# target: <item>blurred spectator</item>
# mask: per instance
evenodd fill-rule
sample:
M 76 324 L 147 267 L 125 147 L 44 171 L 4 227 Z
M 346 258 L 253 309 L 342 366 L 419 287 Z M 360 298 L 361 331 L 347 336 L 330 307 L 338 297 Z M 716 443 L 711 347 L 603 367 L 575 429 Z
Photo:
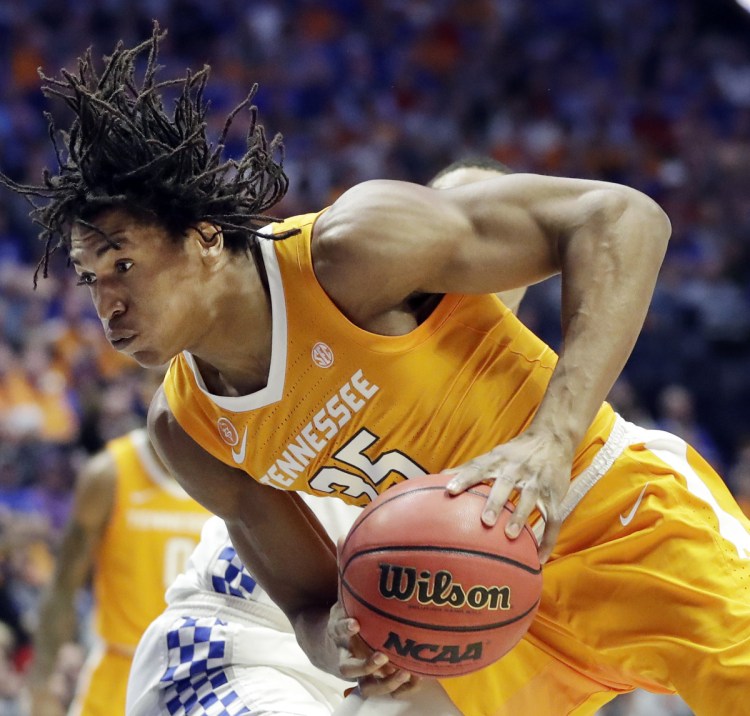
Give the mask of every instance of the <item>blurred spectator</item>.
M 608 400 L 620 415 L 627 420 L 645 428 L 651 428 L 655 427 L 654 419 L 650 413 L 641 403 L 639 397 L 631 384 L 625 375 L 622 375 L 615 383 L 610 392 Z
M 745 515 L 750 519 L 750 439 L 741 448 L 738 453 L 737 460 L 728 472 L 727 481 Z
M 656 427 L 681 437 L 698 451 L 720 473 L 724 472 L 717 447 L 706 428 L 697 420 L 693 396 L 689 389 L 681 385 L 673 384 L 665 387 L 658 396 L 658 416 Z
M 13 656 L 15 645 L 15 638 L 10 628 L 0 620 L 0 716 L 21 716 L 21 710 L 18 701 L 21 692 L 22 682 L 22 676 L 14 663 Z
M 22 583 L 22 577 L 17 568 L 17 555 L 24 550 L 30 541 L 45 537 L 44 528 L 40 523 L 24 519 L 4 505 L 0 505 L 0 628 L 3 632 L 1 650 L 8 662 L 7 667 L 10 679 L 14 678 L 11 674 L 22 675 L 30 659 L 31 653 L 31 620 L 28 614 L 23 614 L 18 594 Z M 10 698 L 6 695 L 2 698 Z

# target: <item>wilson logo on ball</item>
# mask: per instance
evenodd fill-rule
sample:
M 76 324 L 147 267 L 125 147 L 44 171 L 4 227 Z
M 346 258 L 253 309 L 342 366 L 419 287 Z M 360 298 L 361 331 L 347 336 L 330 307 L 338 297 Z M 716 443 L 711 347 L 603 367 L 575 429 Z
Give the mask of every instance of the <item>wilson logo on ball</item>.
M 409 638 L 402 641 L 401 637 L 396 633 L 391 631 L 383 645 L 383 649 L 393 651 L 401 657 L 405 657 L 432 664 L 442 662 L 453 664 L 458 664 L 465 661 L 471 661 L 482 660 L 482 642 L 471 643 L 464 645 L 445 645 L 426 643 L 421 643 Z
M 466 606 L 476 610 L 509 610 L 511 606 L 511 588 L 507 586 L 497 586 L 475 585 L 467 589 L 461 584 L 453 581 L 453 575 L 448 570 L 438 570 L 433 576 L 431 572 L 426 570 L 420 571 L 417 577 L 417 568 L 385 563 L 380 563 L 379 593 L 385 598 L 407 602 L 415 599 L 421 605 L 449 606 L 458 609 Z
M 537 543 L 531 530 L 525 526 L 518 538 L 510 540 L 504 532 L 515 510 L 513 503 L 506 503 L 491 529 L 480 520 L 492 488 L 483 483 L 453 497 L 445 491 L 451 475 L 427 475 L 395 484 L 371 501 L 354 522 L 339 553 L 339 597 L 346 614 L 360 622 L 358 637 L 371 651 L 384 651 L 393 667 L 429 677 L 446 678 L 470 673 L 485 667 L 507 654 L 524 636 L 537 613 L 542 591 L 542 575 Z

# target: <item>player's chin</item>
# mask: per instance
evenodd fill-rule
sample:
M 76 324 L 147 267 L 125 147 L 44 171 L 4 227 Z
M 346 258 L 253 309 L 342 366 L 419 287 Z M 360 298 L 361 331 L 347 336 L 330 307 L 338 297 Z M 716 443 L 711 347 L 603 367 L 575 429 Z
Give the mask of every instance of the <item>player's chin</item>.
M 173 356 L 160 351 L 145 349 L 141 349 L 128 353 L 141 367 L 152 369 L 160 368 L 166 365 L 170 361 Z

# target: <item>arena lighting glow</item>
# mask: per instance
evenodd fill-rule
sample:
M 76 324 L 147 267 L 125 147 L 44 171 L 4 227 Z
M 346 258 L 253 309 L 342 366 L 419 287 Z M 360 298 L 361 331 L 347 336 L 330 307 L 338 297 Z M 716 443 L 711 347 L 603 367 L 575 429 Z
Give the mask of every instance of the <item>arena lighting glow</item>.
M 737 3 L 745 10 L 749 12 L 750 12 L 750 0 L 737 0 Z

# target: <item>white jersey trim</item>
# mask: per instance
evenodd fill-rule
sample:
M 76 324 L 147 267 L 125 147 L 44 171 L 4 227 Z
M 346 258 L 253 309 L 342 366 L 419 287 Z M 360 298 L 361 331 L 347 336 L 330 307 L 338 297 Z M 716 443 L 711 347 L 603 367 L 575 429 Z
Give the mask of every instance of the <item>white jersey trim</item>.
M 271 301 L 272 325 L 272 340 L 271 361 L 267 385 L 255 392 L 241 396 L 220 396 L 209 393 L 194 358 L 188 351 L 182 352 L 195 377 L 197 385 L 204 395 L 221 408 L 237 413 L 263 408 L 280 401 L 283 395 L 287 357 L 287 327 L 285 299 L 279 266 L 273 239 L 258 238 L 267 276 Z M 271 224 L 260 230 L 264 233 L 272 233 Z

